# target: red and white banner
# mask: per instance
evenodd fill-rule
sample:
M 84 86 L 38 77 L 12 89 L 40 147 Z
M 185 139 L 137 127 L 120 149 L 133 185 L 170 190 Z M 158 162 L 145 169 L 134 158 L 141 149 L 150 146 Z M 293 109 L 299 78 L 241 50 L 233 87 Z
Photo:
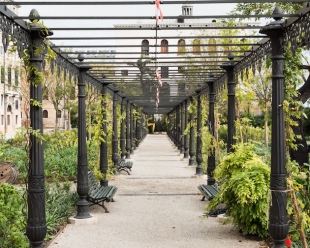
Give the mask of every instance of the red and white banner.
M 158 23 L 158 19 L 160 15 L 160 18 L 163 22 L 163 17 L 164 19 L 163 14 L 160 6 L 160 2 L 159 0 L 155 0 L 156 12 L 156 23 Z M 159 11 L 159 16 L 158 14 Z
M 162 80 L 160 75 L 157 69 L 156 68 L 156 72 L 155 70 L 157 78 L 160 84 L 161 87 L 162 85 Z

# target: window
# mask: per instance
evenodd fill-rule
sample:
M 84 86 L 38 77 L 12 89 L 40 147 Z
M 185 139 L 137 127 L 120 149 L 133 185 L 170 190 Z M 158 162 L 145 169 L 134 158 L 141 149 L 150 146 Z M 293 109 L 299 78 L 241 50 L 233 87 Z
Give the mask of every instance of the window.
M 180 39 L 178 42 L 178 53 L 184 53 L 186 51 L 185 44 L 185 40 L 184 39 Z
M 45 110 L 43 112 L 43 118 L 48 118 L 48 112 L 49 111 Z
M 162 66 L 161 69 L 161 78 L 168 78 L 169 76 L 169 70 L 168 66 Z
M 19 107 L 19 101 L 17 99 L 15 102 L 15 109 L 18 109 Z
M 61 118 L 62 111 L 60 110 L 58 110 L 57 113 L 57 118 Z
M 12 81 L 12 77 L 10 76 L 12 76 L 11 72 L 12 74 L 12 70 L 9 66 L 8 71 L 8 84 L 11 85 Z
M 1 66 L 1 83 L 3 83 L 4 85 L 5 81 L 5 70 L 3 66 Z
M 1 115 L 1 125 L 4 125 L 4 115 Z
M 18 123 L 18 115 L 15 116 L 15 122 L 17 126 Z
M 141 50 L 141 54 L 144 55 L 149 55 L 149 41 L 147 40 L 143 40 L 142 43 Z
M 7 125 L 10 125 L 10 115 L 7 115 Z
M 11 105 L 8 105 L 7 110 L 7 112 L 12 112 L 12 108 Z
M 200 45 L 200 41 L 199 39 L 195 39 L 193 42 L 193 51 L 194 55 L 199 55 L 201 54 Z
M 46 86 L 43 86 L 42 92 L 43 90 L 42 95 L 43 100 L 48 100 L 48 90 Z
M 15 68 L 15 74 L 14 72 L 15 76 L 14 74 L 15 78 L 15 86 L 18 86 L 19 84 L 19 69 L 17 68 Z
M 128 76 L 128 70 L 122 70 L 121 73 L 122 76 Z
M 162 40 L 161 43 L 161 52 L 168 52 L 168 41 L 166 40 Z

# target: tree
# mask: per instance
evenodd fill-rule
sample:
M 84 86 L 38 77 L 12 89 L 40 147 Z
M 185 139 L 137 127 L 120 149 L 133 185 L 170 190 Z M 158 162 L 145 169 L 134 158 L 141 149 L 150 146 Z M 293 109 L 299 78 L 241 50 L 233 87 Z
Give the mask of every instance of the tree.
M 149 59 L 142 60 L 144 59 L 142 58 L 141 58 L 136 61 L 138 62 L 131 62 L 127 64 L 134 67 L 136 67 L 139 69 L 139 73 L 137 74 L 137 78 L 135 81 L 140 84 L 142 89 L 143 95 L 150 95 L 151 92 L 155 95 L 155 91 L 153 92 L 152 91 L 151 87 L 154 86 L 158 85 L 158 80 L 156 79 L 155 68 L 156 67 L 151 67 L 147 65 L 153 62 Z M 135 95 L 140 92 L 138 92 L 140 88 L 133 87 L 131 94 Z M 126 94 L 128 94 L 127 91 L 128 87 L 126 90 Z
M 249 79 L 247 84 L 246 84 L 249 88 L 250 90 L 254 92 L 258 100 L 259 105 L 263 111 L 264 115 L 264 120 L 265 126 L 264 124 L 265 134 L 265 145 L 268 146 L 268 127 L 269 113 L 272 93 L 270 79 L 271 81 L 271 74 L 270 70 L 266 69 L 270 66 L 270 59 L 268 62 L 264 61 L 262 65 L 262 70 L 260 70 L 256 71 L 257 74 Z
M 246 15 L 255 14 L 271 14 L 276 6 L 279 6 L 284 12 L 289 13 L 295 13 L 304 6 L 304 3 L 298 3 L 284 2 L 282 3 L 239 3 L 236 8 L 232 12 L 232 14 L 242 14 Z M 302 118 L 291 117 L 295 123 L 292 129 L 295 135 L 294 149 L 290 148 L 290 155 L 292 160 L 296 160 L 301 167 L 304 163 L 308 163 L 309 159 L 306 142 L 305 136 L 303 132 L 303 127 Z M 285 78 L 286 77 L 285 83 L 287 84 L 289 76 L 301 77 L 300 72 L 296 76 L 296 71 L 292 72 L 292 66 L 298 70 L 298 67 L 304 69 L 308 69 L 309 71 L 310 66 L 301 64 L 301 50 L 298 50 L 294 56 L 288 53 L 286 55 L 286 65 L 291 64 L 288 66 L 286 66 L 285 73 L 286 73 Z M 305 103 L 310 97 L 310 76 L 304 81 L 302 86 L 298 88 L 297 93 L 298 94 L 294 97 L 294 101 L 299 101 Z
M 50 68 L 46 67 L 44 71 L 44 75 L 43 96 L 43 100 L 44 98 L 52 104 L 54 108 L 56 113 L 55 118 L 55 133 L 58 129 L 58 122 L 61 115 L 62 111 L 66 110 L 69 115 L 71 104 L 70 100 L 73 88 L 73 83 L 71 79 L 72 78 L 64 77 L 64 72 L 62 71 L 58 73 L 57 71 L 51 72 Z M 70 119 L 70 116 L 66 116 L 68 120 Z

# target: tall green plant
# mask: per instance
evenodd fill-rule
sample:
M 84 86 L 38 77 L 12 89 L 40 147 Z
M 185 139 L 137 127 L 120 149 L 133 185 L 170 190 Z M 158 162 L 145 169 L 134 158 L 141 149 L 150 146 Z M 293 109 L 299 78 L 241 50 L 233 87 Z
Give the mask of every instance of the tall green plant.
M 221 183 L 220 191 L 211 202 L 208 207 L 210 209 L 215 209 L 219 203 L 225 203 L 228 211 L 233 222 L 245 235 L 249 234 L 264 237 L 268 236 L 267 226 L 269 205 L 269 185 L 270 181 L 269 177 L 270 173 L 270 167 L 261 159 L 263 158 L 255 153 L 256 147 L 250 144 L 243 144 L 234 145 L 234 152 L 229 154 L 223 158 L 221 162 L 217 167 L 215 171 L 215 179 Z
M 26 222 L 26 217 L 22 210 L 26 208 L 26 205 L 22 195 L 12 185 L 4 183 L 5 184 L 0 184 L 0 247 L 5 248 L 13 248 L 11 247 L 25 248 L 29 247 L 29 243 L 27 237 L 25 236 Z

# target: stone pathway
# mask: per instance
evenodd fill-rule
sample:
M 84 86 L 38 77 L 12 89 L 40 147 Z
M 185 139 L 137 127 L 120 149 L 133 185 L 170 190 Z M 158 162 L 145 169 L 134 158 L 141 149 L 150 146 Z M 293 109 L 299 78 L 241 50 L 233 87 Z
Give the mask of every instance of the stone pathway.
M 101 247 L 120 248 L 128 248 L 132 247 L 139 248 L 199 248 L 203 247 L 218 248 L 235 248 L 239 247 L 250 248 L 259 247 L 258 241 L 250 240 L 243 236 L 231 225 L 223 225 L 215 218 L 207 218 L 203 216 L 206 203 L 201 201 L 202 196 L 197 188 L 199 184 L 206 183 L 206 176 L 199 178 L 192 177 L 195 173 L 195 167 L 188 167 L 188 159 L 182 161 L 178 151 L 172 145 L 166 135 L 148 135 L 131 157 L 134 163 L 131 175 L 127 176 L 124 172 L 114 180 L 108 183 L 119 187 L 114 197 L 115 202 L 105 204 L 111 213 L 105 213 L 101 207 L 97 206 L 90 207 L 90 213 L 98 218 L 98 223 L 87 225 L 76 225 L 68 224 L 64 230 L 54 239 L 49 248 L 81 248 L 88 247 L 97 248 Z

